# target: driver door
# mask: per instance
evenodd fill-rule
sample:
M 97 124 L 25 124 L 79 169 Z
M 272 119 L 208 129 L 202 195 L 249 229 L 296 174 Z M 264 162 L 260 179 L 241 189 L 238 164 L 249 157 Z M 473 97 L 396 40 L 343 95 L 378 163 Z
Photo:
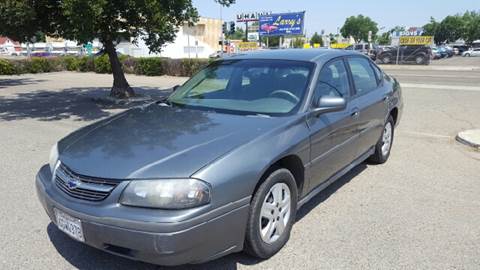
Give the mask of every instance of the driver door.
M 310 132 L 310 145 L 311 173 L 310 190 L 326 181 L 337 172 L 345 167 L 355 159 L 357 154 L 355 140 L 358 136 L 357 127 L 358 108 L 350 101 L 351 93 L 351 87 L 347 70 L 343 58 L 339 58 L 325 64 L 320 72 L 314 93 L 314 100 L 321 96 L 338 96 L 343 97 L 347 100 L 347 104 L 344 110 L 336 112 L 325 113 L 318 116 L 312 114 L 308 117 L 307 122 Z

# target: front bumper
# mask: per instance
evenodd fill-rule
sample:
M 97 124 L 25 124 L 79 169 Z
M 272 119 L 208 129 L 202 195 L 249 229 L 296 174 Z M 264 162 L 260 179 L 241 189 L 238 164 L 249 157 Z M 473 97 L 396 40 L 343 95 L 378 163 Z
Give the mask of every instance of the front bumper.
M 233 252 L 242 251 L 249 208 L 249 197 L 185 220 L 170 222 L 158 222 L 158 217 L 146 214 L 155 211 L 123 206 L 117 203 L 107 203 L 101 207 L 95 203 L 87 202 L 69 197 L 61 191 L 53 184 L 50 170 L 48 166 L 43 166 L 36 176 L 36 188 L 39 199 L 51 220 L 56 223 L 53 209 L 56 208 L 68 214 L 81 220 L 86 244 L 110 253 L 136 260 L 163 265 L 176 265 L 190 263 L 199 263 L 214 259 Z M 141 221 L 134 211 L 143 212 Z

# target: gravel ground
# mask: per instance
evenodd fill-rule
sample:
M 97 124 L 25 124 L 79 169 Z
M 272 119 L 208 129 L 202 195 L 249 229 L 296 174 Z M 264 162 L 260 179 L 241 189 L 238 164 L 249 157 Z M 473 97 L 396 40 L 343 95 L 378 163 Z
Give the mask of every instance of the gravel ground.
M 234 254 L 203 265 L 181 267 L 177 269 L 480 269 L 480 153 L 456 142 L 454 138 L 458 131 L 480 127 L 480 89 L 475 90 L 480 84 L 480 72 L 432 71 L 428 72 L 407 70 L 397 67 L 387 71 L 409 87 L 404 87 L 405 109 L 401 124 L 397 130 L 390 160 L 386 164 L 378 166 L 362 164 L 327 189 L 301 209 L 289 242 L 280 252 L 269 260 L 258 261 L 242 254 Z M 106 94 L 112 78 L 108 75 L 71 73 L 46 74 L 0 77 L 0 173 L 4 186 L 0 191 L 0 241 L 3 245 L 0 252 L 0 269 L 164 269 L 159 267 L 113 256 L 75 242 L 56 229 L 50 222 L 35 195 L 34 176 L 41 165 L 47 162 L 50 147 L 59 139 L 74 130 L 123 109 L 94 103 L 90 97 Z M 161 90 L 182 82 L 185 78 L 127 76 L 137 91 L 154 96 L 162 94 Z

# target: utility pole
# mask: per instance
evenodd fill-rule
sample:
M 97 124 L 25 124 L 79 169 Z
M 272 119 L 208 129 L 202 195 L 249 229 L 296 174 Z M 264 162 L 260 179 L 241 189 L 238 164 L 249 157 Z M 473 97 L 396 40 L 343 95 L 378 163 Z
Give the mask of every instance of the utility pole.
M 221 47 L 220 54 L 223 58 L 223 53 L 225 45 L 225 42 L 223 30 L 223 18 L 222 13 L 223 7 L 220 3 L 220 18 L 222 27 L 221 36 Z

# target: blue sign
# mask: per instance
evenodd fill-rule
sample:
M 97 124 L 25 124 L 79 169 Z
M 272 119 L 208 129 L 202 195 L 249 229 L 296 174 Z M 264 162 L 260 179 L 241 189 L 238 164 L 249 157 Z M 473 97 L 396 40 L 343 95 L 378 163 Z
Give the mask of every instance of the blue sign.
M 303 35 L 304 23 L 304 18 L 305 12 L 296 12 L 298 13 L 293 13 L 273 14 L 260 16 L 259 21 L 259 34 L 262 36 L 273 36 L 296 35 Z

